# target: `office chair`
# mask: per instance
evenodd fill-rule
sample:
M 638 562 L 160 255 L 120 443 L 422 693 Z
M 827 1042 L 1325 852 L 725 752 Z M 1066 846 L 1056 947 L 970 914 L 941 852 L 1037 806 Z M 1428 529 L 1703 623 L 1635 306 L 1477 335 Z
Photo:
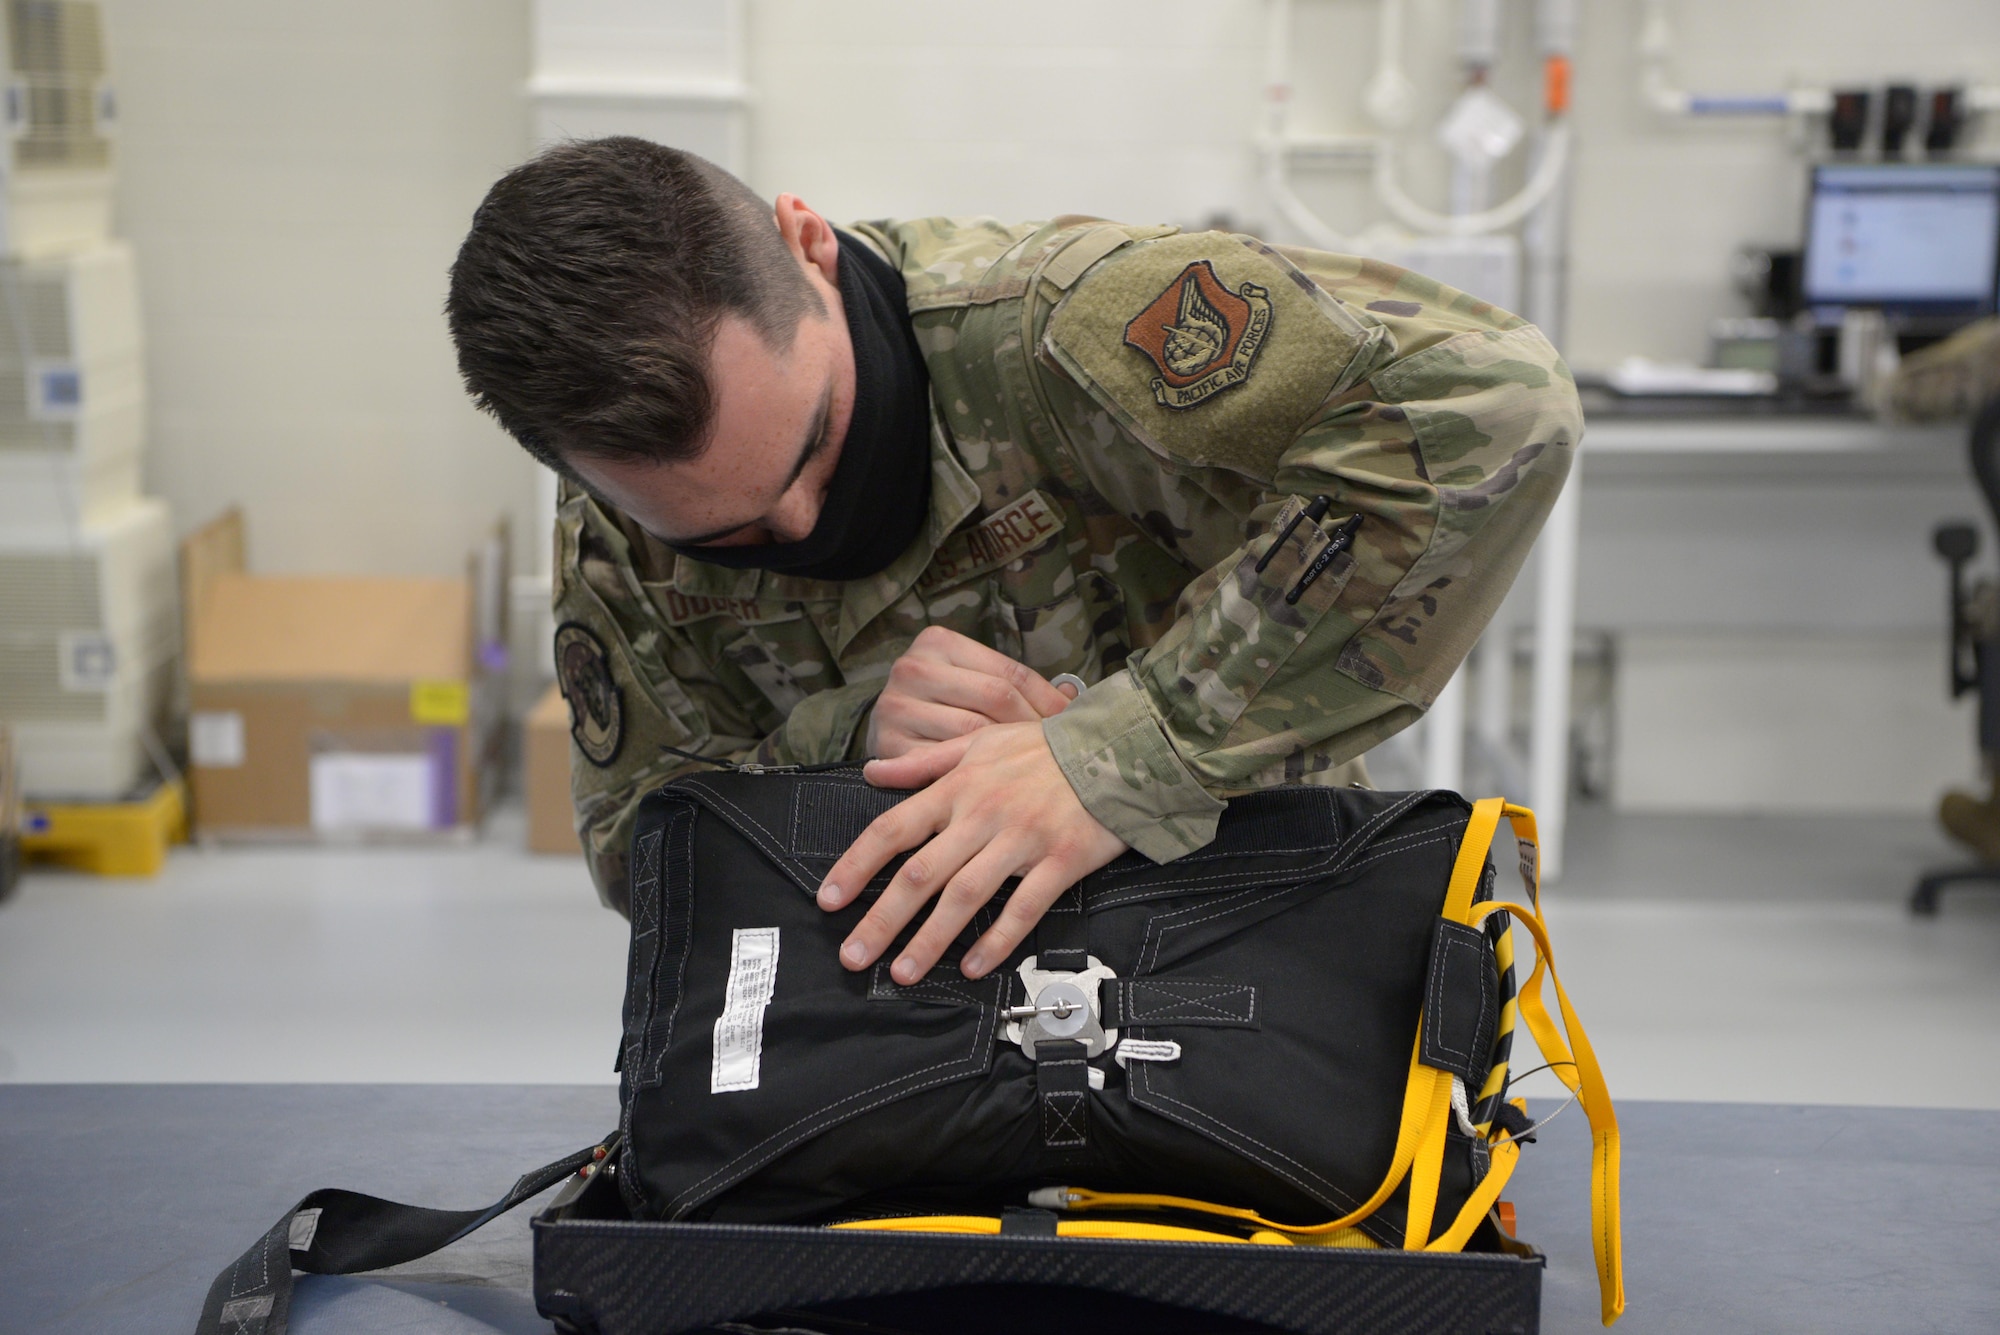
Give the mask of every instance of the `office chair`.
M 1940 806 L 1940 820 L 1952 834 L 1976 816 L 1989 826 L 2000 816 L 2000 626 L 1996 626 L 1996 589 L 1987 580 L 1968 588 L 1963 573 L 1979 547 L 1978 532 L 1970 523 L 1956 522 L 1939 526 L 1933 533 L 1934 548 L 1949 568 L 1950 610 L 1949 690 L 1953 699 L 1973 690 L 1978 692 L 1977 726 L 1979 746 L 1994 786 L 1984 802 L 1961 793 L 1948 794 Z M 1976 416 L 1968 439 L 1972 470 L 1996 523 L 2000 523 L 2000 397 L 1995 397 Z M 2000 848 L 1979 850 L 1985 859 L 1974 864 L 1928 870 L 1919 879 L 1909 901 L 1912 913 L 1934 916 L 1942 889 L 1955 884 L 2000 884 Z M 2000 844 L 2000 826 L 1990 830 L 1990 839 Z

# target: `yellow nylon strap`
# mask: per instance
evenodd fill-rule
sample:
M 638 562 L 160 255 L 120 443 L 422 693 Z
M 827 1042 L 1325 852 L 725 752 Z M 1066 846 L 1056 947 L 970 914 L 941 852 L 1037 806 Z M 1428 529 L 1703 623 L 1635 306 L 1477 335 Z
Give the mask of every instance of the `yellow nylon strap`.
M 1422 1124 L 1422 1137 L 1415 1155 L 1408 1200 L 1404 1247 L 1411 1250 L 1424 1249 L 1432 1222 L 1440 1183 L 1447 1131 L 1451 1122 L 1451 1074 L 1437 1071 Z M 1440 916 L 1462 925 L 1470 919 L 1472 902 L 1488 860 L 1490 846 L 1506 804 L 1499 798 L 1475 801 L 1454 862 Z
M 1517 1143 L 1505 1136 L 1492 1147 L 1489 1172 L 1468 1199 L 1451 1227 L 1425 1247 L 1427 1251 L 1461 1251 L 1480 1221 L 1485 1218 L 1517 1165 L 1520 1151 Z
M 1187 1241 L 1243 1244 L 1292 1245 L 1291 1240 L 1269 1230 L 1246 1237 L 1169 1225 L 1117 1220 L 1060 1220 L 1057 1224 L 1057 1236 L 1130 1240 Z M 941 1215 L 846 1221 L 829 1225 L 833 1229 L 856 1231 L 914 1232 L 986 1235 L 999 1235 L 1002 1230 L 1000 1219 L 989 1216 L 957 1216 Z
M 1536 910 L 1517 903 L 1495 901 L 1478 906 L 1473 915 L 1475 924 L 1495 913 L 1505 912 L 1529 931 L 1539 951 L 1535 966 L 1519 995 L 1521 1015 L 1557 1078 L 1578 1097 L 1593 1130 L 1592 1201 L 1593 1247 L 1600 1285 L 1602 1321 L 1608 1327 L 1624 1312 L 1625 1300 L 1622 1279 L 1622 1231 L 1620 1193 L 1620 1140 L 1614 1109 L 1592 1046 L 1556 974 L 1545 925 Z M 1541 979 L 1545 970 L 1553 981 L 1564 1030 L 1558 1032 L 1540 996 Z
M 1451 1075 L 1438 1071 L 1424 1125 L 1424 1133 L 1412 1169 L 1407 1206 L 1404 1248 L 1410 1250 L 1424 1249 L 1434 1215 L 1440 1183 L 1447 1128 L 1451 1121 Z
M 1441 914 L 1447 920 L 1461 924 L 1467 923 L 1474 895 L 1487 862 L 1491 843 L 1500 818 L 1506 806 L 1502 799 L 1494 798 L 1475 802 L 1455 860 Z
M 1254 1211 L 1181 1197 L 1161 1194 L 1100 1192 L 1074 1187 L 1065 1188 L 1067 1208 L 1169 1208 L 1184 1209 L 1237 1218 L 1283 1233 L 1307 1235 L 1332 1233 L 1350 1227 L 1373 1214 L 1391 1196 L 1404 1179 L 1425 1140 L 1428 1122 L 1442 1123 L 1436 1109 L 1442 1107 L 1442 1118 L 1450 1118 L 1449 1076 L 1417 1061 L 1421 1035 L 1413 1050 L 1396 1145 L 1389 1170 L 1370 1198 L 1349 1214 L 1322 1224 L 1300 1225 L 1272 1222 Z

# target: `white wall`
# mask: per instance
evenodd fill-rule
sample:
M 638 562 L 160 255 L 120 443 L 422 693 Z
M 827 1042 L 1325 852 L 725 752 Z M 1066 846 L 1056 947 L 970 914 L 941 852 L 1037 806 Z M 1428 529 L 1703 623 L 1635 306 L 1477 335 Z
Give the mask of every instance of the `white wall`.
M 441 311 L 446 269 L 483 190 L 527 150 L 525 0 L 175 0 L 107 0 L 108 50 L 121 101 L 116 227 L 137 246 L 145 310 L 151 401 L 147 488 L 168 498 L 184 531 L 233 501 L 247 508 L 252 567 L 265 571 L 458 573 L 473 542 L 500 512 L 527 521 L 534 488 L 529 460 L 470 407 L 458 385 Z
M 1193 224 L 1221 211 L 1270 234 L 1286 233 L 1259 187 L 1250 143 L 1262 105 L 1262 0 L 1024 0 L 1002 7 L 926 0 L 861 0 L 832 9 L 811 0 L 753 0 L 749 43 L 755 102 L 750 179 L 764 193 L 791 190 L 839 218 L 947 212 L 1026 218 L 1074 211 Z M 1585 0 L 1575 88 L 1576 192 L 1572 360 L 1602 366 L 1630 353 L 1693 358 L 1703 353 L 1708 318 L 1737 311 L 1727 275 L 1730 255 L 1743 242 L 1796 242 L 1802 213 L 1803 161 L 1780 123 L 1684 124 L 1659 119 L 1638 101 L 1637 0 Z M 2000 7 L 1989 0 L 1752 0 L 1677 0 L 1675 70 L 1682 84 L 1712 92 L 1754 92 L 1799 83 L 2000 81 Z M 1374 59 L 1376 6 L 1368 0 L 1298 0 L 1293 44 L 1294 128 L 1305 133 L 1366 132 L 1361 96 Z M 1415 127 L 1404 136 L 1412 190 L 1434 207 L 1444 207 L 1444 158 L 1428 134 L 1457 88 L 1455 0 L 1408 0 L 1408 71 L 1420 89 Z M 1334 227 L 1350 234 L 1384 218 L 1354 168 L 1316 167 L 1298 172 L 1299 189 Z M 1540 98 L 1525 0 L 1512 0 L 1498 92 L 1529 114 Z M 1988 117 L 1981 143 L 2000 152 L 2000 117 Z M 1499 177 L 1503 190 L 1519 180 L 1519 156 Z

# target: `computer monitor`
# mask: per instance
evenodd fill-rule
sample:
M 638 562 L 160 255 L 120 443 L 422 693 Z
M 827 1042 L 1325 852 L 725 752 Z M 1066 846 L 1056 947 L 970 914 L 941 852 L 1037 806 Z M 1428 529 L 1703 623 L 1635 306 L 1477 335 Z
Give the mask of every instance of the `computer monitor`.
M 1822 165 L 1814 168 L 1801 285 L 1803 303 L 1816 308 L 1873 307 L 1893 316 L 1969 319 L 1994 312 L 2000 265 L 2000 165 L 1938 164 Z

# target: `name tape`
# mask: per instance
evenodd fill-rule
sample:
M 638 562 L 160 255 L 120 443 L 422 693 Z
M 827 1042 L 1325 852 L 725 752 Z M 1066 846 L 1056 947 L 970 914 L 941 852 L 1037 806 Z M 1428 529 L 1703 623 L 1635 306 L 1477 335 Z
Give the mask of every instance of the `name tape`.
M 940 547 L 918 584 L 919 592 L 927 594 L 997 568 L 1045 544 L 1065 528 L 1061 512 L 1038 490 L 1029 492 L 984 519 L 975 527 L 957 534 Z

